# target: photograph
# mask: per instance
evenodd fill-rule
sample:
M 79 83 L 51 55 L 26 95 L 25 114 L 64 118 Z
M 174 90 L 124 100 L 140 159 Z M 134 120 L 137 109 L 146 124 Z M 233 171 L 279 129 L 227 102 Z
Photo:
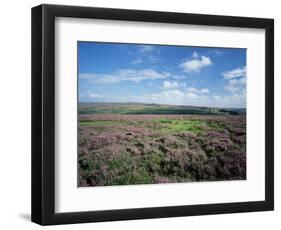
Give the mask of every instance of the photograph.
M 77 45 L 78 61 L 77 65 L 78 71 L 78 187 L 148 184 L 213 181 L 246 180 L 246 49 L 242 48 L 199 47 L 187 46 L 108 43 L 104 42 L 78 41 Z

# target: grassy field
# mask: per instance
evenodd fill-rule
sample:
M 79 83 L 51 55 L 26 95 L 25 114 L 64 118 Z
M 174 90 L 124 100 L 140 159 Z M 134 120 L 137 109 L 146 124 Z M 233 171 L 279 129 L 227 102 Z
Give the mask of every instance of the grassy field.
M 79 103 L 79 114 L 85 114 L 83 115 L 92 114 L 137 114 L 135 115 L 144 114 L 158 114 L 158 115 L 162 114 L 166 115 L 167 114 L 176 114 L 183 115 L 181 114 L 194 115 L 245 115 L 246 111 L 245 109 L 227 108 L 228 109 L 222 108 L 217 108 L 201 107 L 189 106 L 167 105 L 150 104 L 132 103 Z
M 79 104 L 78 138 L 79 162 L 79 186 L 123 185 L 203 181 L 236 180 L 246 179 L 246 122 L 245 109 L 223 109 L 181 106 L 134 104 Z

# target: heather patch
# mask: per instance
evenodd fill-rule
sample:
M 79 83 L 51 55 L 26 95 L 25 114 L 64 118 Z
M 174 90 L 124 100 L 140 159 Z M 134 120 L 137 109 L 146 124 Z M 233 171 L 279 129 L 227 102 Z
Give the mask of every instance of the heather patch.
M 84 116 L 79 117 L 78 138 L 78 178 L 79 186 L 121 185 L 140 184 L 185 182 L 198 181 L 238 180 L 246 179 L 246 121 L 245 116 L 210 116 L 156 115 L 123 115 L 89 116 Z

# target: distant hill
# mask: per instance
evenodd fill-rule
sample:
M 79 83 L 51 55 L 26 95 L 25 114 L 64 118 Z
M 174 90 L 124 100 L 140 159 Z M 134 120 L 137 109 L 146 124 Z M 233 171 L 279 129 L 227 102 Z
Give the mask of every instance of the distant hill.
M 79 114 L 159 114 L 157 115 L 164 114 L 201 115 L 246 115 L 246 108 L 223 108 L 207 107 L 203 107 L 180 105 L 165 105 L 155 104 L 133 103 L 79 103 Z

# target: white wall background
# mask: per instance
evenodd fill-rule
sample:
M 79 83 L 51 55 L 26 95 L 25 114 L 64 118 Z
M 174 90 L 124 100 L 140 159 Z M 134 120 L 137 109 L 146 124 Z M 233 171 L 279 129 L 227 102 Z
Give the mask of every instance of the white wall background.
M 93 1 L 81 0 L 61 0 L 40 2 L 36 0 L 22 1 L 11 0 L 1 2 L 0 66 L 0 103 L 1 107 L 0 120 L 0 179 L 1 183 L 0 198 L 0 223 L 1 229 L 39 229 L 39 226 L 30 222 L 30 188 L 31 184 L 30 175 L 31 164 L 30 143 L 31 106 L 30 101 L 31 96 L 30 87 L 31 82 L 30 73 L 30 33 L 31 35 L 30 24 L 31 19 L 30 8 L 41 3 L 79 5 L 118 8 L 183 12 L 242 16 L 263 17 L 275 18 L 275 115 L 275 195 L 275 212 L 248 213 L 192 217 L 187 217 L 160 219 L 102 223 L 67 225 L 68 229 L 127 229 L 145 229 L 150 228 L 171 229 L 176 227 L 194 229 L 236 229 L 277 229 L 281 222 L 281 167 L 279 167 L 281 146 L 280 142 L 281 134 L 281 108 L 280 100 L 281 94 L 281 81 L 279 77 L 280 71 L 279 63 L 281 51 L 280 40 L 281 33 L 280 29 L 281 23 L 280 7 L 277 0 L 250 1 L 240 0 L 227 1 L 223 0 L 198 0 L 194 1 L 180 0 L 165 1 L 161 0 L 118 0 L 97 0 Z M 67 226 L 55 226 L 54 229 L 63 229 Z

